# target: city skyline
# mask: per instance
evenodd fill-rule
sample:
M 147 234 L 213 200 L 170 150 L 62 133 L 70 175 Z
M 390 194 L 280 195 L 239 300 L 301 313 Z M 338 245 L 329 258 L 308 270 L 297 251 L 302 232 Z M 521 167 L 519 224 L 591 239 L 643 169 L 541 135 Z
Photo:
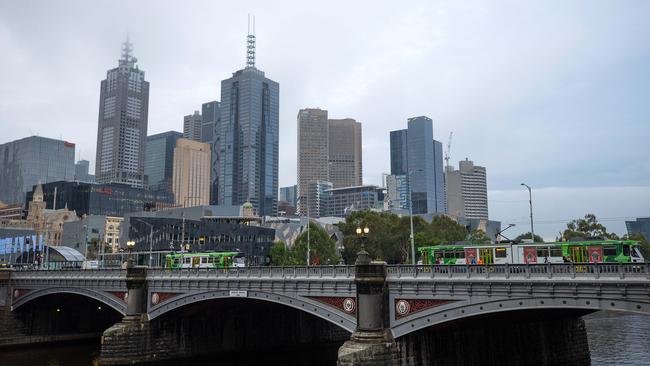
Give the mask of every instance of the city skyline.
M 208 31 L 195 25 L 175 36 L 164 29 L 163 24 L 176 18 L 182 21 L 191 15 L 172 6 L 156 8 L 152 3 L 134 4 L 132 14 L 122 17 L 109 28 L 94 27 L 100 13 L 116 11 L 107 5 L 91 9 L 78 5 L 42 3 L 41 10 L 26 18 L 28 7 L 17 4 L 1 4 L 0 43 L 10 56 L 0 62 L 6 90 L 0 112 L 0 126 L 9 126 L 0 144 L 34 134 L 75 142 L 82 158 L 93 162 L 98 103 L 97 82 L 112 64 L 128 29 L 151 86 L 149 134 L 179 129 L 180 118 L 209 100 L 221 100 L 218 84 L 245 61 L 242 45 L 246 12 L 256 12 L 263 68 L 283 85 L 280 109 L 280 186 L 295 184 L 295 113 L 306 106 L 320 105 L 366 123 L 363 148 L 364 184 L 380 184 L 382 172 L 388 172 L 388 131 L 401 128 L 408 117 L 428 114 L 436 123 L 437 136 L 444 144 L 449 131 L 455 131 L 450 160 L 461 161 L 466 155 L 489 170 L 491 219 L 524 222 L 527 215 L 527 195 L 519 185 L 522 181 L 532 186 L 536 221 L 560 221 L 593 212 L 606 219 L 649 215 L 642 203 L 650 201 L 650 166 L 642 159 L 649 154 L 642 137 L 648 135 L 648 93 L 642 81 L 646 80 L 648 47 L 640 36 L 649 32 L 642 15 L 647 13 L 647 4 L 635 4 L 635 10 L 598 2 L 584 15 L 579 6 L 565 8 L 559 19 L 551 4 L 511 4 L 499 13 L 475 3 L 462 7 L 451 4 L 416 4 L 407 9 L 385 6 L 372 7 L 367 17 L 361 16 L 364 6 L 354 4 L 331 25 L 326 24 L 327 15 L 340 12 L 339 3 L 323 10 L 317 33 L 304 29 L 300 35 L 281 25 L 286 18 L 294 21 L 309 10 L 298 5 L 280 12 L 260 4 L 219 13 L 218 29 L 231 29 L 216 40 L 217 50 L 209 50 L 200 42 L 184 42 Z M 281 50 L 307 46 L 303 40 L 317 36 L 319 48 L 309 48 L 289 58 Z M 137 25 L 136 17 L 147 9 L 163 21 Z M 66 25 L 64 13 L 89 13 L 88 19 Z M 364 26 L 334 31 L 357 16 Z M 174 55 L 190 55 L 200 49 L 206 53 L 191 63 Z M 84 62 L 69 63 L 70 56 L 84 53 Z M 579 200 L 569 193 L 578 190 L 592 197 Z M 620 219 L 612 229 L 623 234 L 625 221 Z M 600 198 L 611 192 L 619 195 L 617 202 Z M 371 19 L 388 14 L 385 25 Z M 326 59 L 327 54 L 356 56 Z M 476 32 L 482 26 L 490 26 L 490 32 Z M 513 229 L 525 231 L 525 223 Z M 41 29 L 56 29 L 47 35 Z

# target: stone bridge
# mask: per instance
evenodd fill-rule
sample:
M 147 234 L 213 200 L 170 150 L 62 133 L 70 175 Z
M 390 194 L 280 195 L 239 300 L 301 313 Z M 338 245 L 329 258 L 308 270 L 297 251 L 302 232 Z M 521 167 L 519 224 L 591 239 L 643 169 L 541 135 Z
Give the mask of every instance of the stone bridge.
M 139 267 L 124 269 L 36 271 L 0 271 L 0 304 L 15 311 L 39 298 L 55 294 L 76 294 L 96 300 L 125 316 L 123 323 L 148 322 L 182 307 L 215 299 L 235 298 L 239 300 L 252 299 L 275 303 L 313 315 L 354 334 L 339 353 L 339 364 L 360 364 L 362 358 L 380 363 L 391 359 L 391 352 L 371 345 L 388 344 L 411 333 L 430 327 L 468 318 L 506 312 L 553 309 L 574 309 L 584 311 L 609 310 L 650 314 L 650 264 L 582 264 L 468 265 L 394 266 L 362 260 L 354 266 L 262 267 L 218 269 L 191 269 L 173 270 Z M 102 354 L 111 346 L 104 343 Z M 103 363 L 112 364 L 109 356 Z

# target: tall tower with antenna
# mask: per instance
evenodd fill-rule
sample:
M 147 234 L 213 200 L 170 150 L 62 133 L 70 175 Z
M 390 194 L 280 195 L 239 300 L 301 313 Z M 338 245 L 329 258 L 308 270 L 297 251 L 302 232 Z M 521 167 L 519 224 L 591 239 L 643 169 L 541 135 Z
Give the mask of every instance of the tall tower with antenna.
M 252 24 L 251 21 L 251 17 L 249 13 L 248 20 L 248 24 L 247 47 L 247 55 L 246 68 L 255 68 L 255 56 L 256 46 L 255 25 L 255 16 L 252 17 Z
M 107 71 L 106 79 L 101 81 L 95 174 L 97 183 L 124 183 L 139 188 L 144 188 L 147 184 L 146 177 L 144 173 L 145 151 L 148 125 L 148 108 L 149 84 L 144 78 L 144 71 L 140 70 L 136 64 L 138 60 L 132 56 L 133 46 L 128 36 L 121 48 L 121 57 L 118 61 L 117 67 Z
M 233 73 L 232 77 L 221 82 L 221 119 L 219 127 L 215 127 L 215 137 L 219 142 L 216 153 L 216 164 L 218 173 L 213 178 L 213 184 L 217 185 L 217 204 L 241 206 L 246 202 L 253 204 L 255 213 L 261 216 L 274 216 L 277 212 L 279 137 L 279 84 L 265 76 L 264 72 L 258 69 L 255 64 L 255 18 L 249 16 L 248 33 L 246 40 L 246 64 L 244 68 Z

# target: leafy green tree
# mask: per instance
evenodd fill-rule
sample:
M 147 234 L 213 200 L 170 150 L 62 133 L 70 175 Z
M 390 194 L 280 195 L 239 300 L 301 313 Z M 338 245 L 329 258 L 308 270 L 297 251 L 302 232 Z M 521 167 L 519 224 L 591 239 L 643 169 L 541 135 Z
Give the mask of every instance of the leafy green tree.
M 612 233 L 608 233 L 606 227 L 598 222 L 596 216 L 593 214 L 586 214 L 584 218 L 572 220 L 571 222 L 567 223 L 567 229 L 564 231 L 562 236 L 564 240 L 576 239 L 579 238 L 586 239 L 594 237 L 600 237 L 608 239 L 618 239 L 617 235 Z
M 310 222 L 309 225 L 309 239 L 310 261 L 310 265 L 331 265 L 339 263 L 339 257 L 336 251 L 336 244 L 334 240 L 330 238 L 326 231 L 318 225 Z M 307 257 L 308 237 L 306 229 L 298 236 L 290 254 L 288 264 L 297 265 L 302 265 L 306 264 Z
M 513 240 L 516 242 L 520 242 L 524 239 L 530 239 L 531 237 L 531 232 L 527 232 L 518 236 Z M 543 243 L 544 241 L 542 237 L 538 235 L 534 235 L 534 242 L 538 242 Z
M 468 235 L 467 240 L 472 244 L 489 244 L 491 243 L 491 239 L 487 236 L 485 232 L 479 229 L 475 229 Z
M 442 215 L 434 217 L 429 225 L 429 230 L 434 242 L 441 243 L 445 243 L 463 241 L 467 235 L 467 228 L 464 226 L 459 224 L 448 216 Z
M 272 265 L 279 266 L 284 266 L 290 264 L 290 251 L 287 247 L 285 241 L 275 241 L 272 246 L 270 252 L 271 259 Z

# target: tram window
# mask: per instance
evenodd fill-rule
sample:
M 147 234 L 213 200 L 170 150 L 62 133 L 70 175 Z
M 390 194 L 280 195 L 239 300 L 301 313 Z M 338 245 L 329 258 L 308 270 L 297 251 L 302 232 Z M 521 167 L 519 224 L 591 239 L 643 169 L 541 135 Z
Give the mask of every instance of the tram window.
M 641 256 L 638 248 L 634 247 L 631 253 L 632 253 L 632 256 L 637 258 L 641 258 Z
M 548 247 L 537 247 L 537 256 L 540 257 L 548 257 L 549 255 L 549 251 Z
M 463 250 L 456 250 L 455 252 L 456 256 L 454 257 L 459 258 L 464 258 L 465 256 L 465 254 Z
M 495 257 L 498 258 L 505 258 L 507 257 L 507 253 L 506 248 L 495 248 Z
M 616 256 L 616 247 L 614 246 L 604 246 L 603 249 L 603 255 L 608 256 Z
M 214 263 L 214 258 L 213 257 L 209 257 L 208 259 L 208 263 Z
M 630 255 L 630 246 L 628 245 L 624 245 L 623 248 L 623 255 L 628 256 Z
M 550 249 L 550 256 L 553 257 L 561 257 L 563 256 L 562 252 L 562 248 L 558 247 L 553 247 L 551 248 Z
M 191 258 L 189 257 L 185 257 L 184 259 L 184 263 L 186 264 L 190 264 L 191 262 Z
M 201 263 L 207 263 L 207 257 L 201 257 Z
M 174 264 L 177 265 L 179 264 L 179 258 L 175 258 L 173 261 Z

